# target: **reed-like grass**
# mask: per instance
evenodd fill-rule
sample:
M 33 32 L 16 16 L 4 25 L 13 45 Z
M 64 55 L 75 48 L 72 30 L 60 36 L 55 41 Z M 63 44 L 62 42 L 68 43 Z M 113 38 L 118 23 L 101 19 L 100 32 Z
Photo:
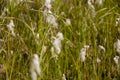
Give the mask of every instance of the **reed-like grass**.
M 67 80 L 119 80 L 120 78 L 120 68 L 118 67 L 120 64 L 116 65 L 113 58 L 117 55 L 117 56 L 120 56 L 120 54 L 115 51 L 114 46 L 114 42 L 118 39 L 120 39 L 120 30 L 119 32 L 120 26 L 116 26 L 116 18 L 120 18 L 120 4 L 119 0 L 105 0 L 102 4 L 101 6 L 97 5 L 93 3 L 95 10 L 96 15 L 94 17 L 92 11 L 88 4 L 87 5 L 87 0 L 55 0 L 55 1 L 51 3 L 52 7 L 51 10 L 57 21 L 59 27 L 58 30 L 51 29 L 54 32 L 50 32 L 51 28 L 52 25 L 46 23 L 42 12 L 44 1 L 42 0 L 24 0 L 20 2 L 17 1 L 19 0 L 0 0 L 0 65 L 3 65 L 3 67 L 0 67 L 0 79 L 3 80 L 30 80 L 30 74 L 29 70 L 30 66 L 30 60 L 32 55 L 35 54 L 39 54 L 40 56 L 41 75 L 39 77 L 38 75 L 38 80 L 62 80 L 63 73 L 65 75 L 66 79 Z M 52 57 L 51 49 L 52 45 L 51 41 L 51 36 L 55 36 L 58 31 L 62 32 L 64 37 L 64 39 L 62 42 L 62 46 L 61 51 L 58 57 L 58 60 Z M 81 62 L 81 59 L 79 54 L 81 49 L 85 46 L 83 45 L 88 45 L 90 46 L 87 52 L 86 59 L 84 62 Z M 9 25 L 10 20 L 13 20 L 15 27 L 14 25 L 14 30 L 15 36 L 13 36 L 11 32 L 7 27 L 8 23 Z M 99 45 L 103 45 L 105 49 L 105 53 L 103 50 L 99 50 Z M 70 19 L 71 23 L 71 25 L 67 25 L 66 23 L 66 19 Z M 97 63 L 97 58 L 98 58 L 102 61 L 99 63 Z M 47 49 L 46 49 L 45 53 L 43 50 L 45 45 Z M 2 15 L 3 13 L 4 11 L 4 15 Z M 36 36 L 39 35 L 39 37 Z M 7 10 L 4 9 L 6 8 Z

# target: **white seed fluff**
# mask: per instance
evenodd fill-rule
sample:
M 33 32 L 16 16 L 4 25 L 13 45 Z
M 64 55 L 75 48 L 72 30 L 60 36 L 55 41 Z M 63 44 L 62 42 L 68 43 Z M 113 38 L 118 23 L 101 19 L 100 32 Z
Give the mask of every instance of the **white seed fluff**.
M 61 49 L 61 40 L 60 40 L 56 38 L 55 39 L 52 44 L 53 44 L 54 49 L 55 47 L 55 51 L 58 55 L 60 53 Z
M 54 59 L 58 60 L 58 56 L 55 52 L 54 47 L 51 47 L 52 58 L 56 58 Z
M 39 58 L 37 54 L 34 54 L 31 61 L 30 70 L 32 80 L 37 80 L 37 76 L 40 75 L 41 70 L 40 69 L 39 62 Z
M 87 1 L 89 8 L 90 8 L 92 12 L 92 16 L 95 17 L 96 15 L 95 8 L 93 4 L 92 5 L 91 0 L 89 0 Z
M 70 19 L 66 19 L 66 22 L 65 22 L 67 26 L 70 26 L 71 24 L 71 20 Z
M 49 9 L 51 9 L 51 0 L 45 0 L 44 6 Z
M 51 2 L 51 0 L 45 0 L 45 4 L 46 3 L 50 4 Z
M 96 4 L 99 6 L 101 6 L 102 5 L 104 0 L 96 0 L 95 3 Z
M 51 49 L 52 57 L 54 57 L 57 61 L 58 59 L 58 55 L 60 54 L 61 50 L 61 46 L 62 44 L 61 43 L 64 38 L 62 33 L 60 32 L 58 32 L 56 36 L 57 37 L 53 36 L 51 37 L 51 41 L 52 45 Z
M 116 18 L 116 25 L 117 27 L 120 23 L 120 18 Z
M 98 57 L 96 60 L 97 63 L 100 63 L 101 61 Z
M 55 17 L 51 11 L 51 0 L 45 0 L 44 6 L 43 9 L 43 13 L 45 20 L 48 24 L 52 25 L 52 27 L 57 28 L 58 28 L 58 24 Z
M 50 25 L 54 25 L 52 26 L 57 28 L 58 26 L 58 22 L 57 24 L 56 19 L 52 14 L 48 14 L 46 17 L 46 19 L 45 19 L 47 23 L 52 24 Z
M 116 56 L 113 58 L 116 64 L 118 64 L 119 58 L 119 56 Z
M 98 46 L 99 50 L 102 50 L 104 53 L 106 51 L 104 47 L 101 45 Z
M 86 59 L 86 53 L 89 48 L 89 45 L 85 45 L 81 50 L 79 54 L 81 58 L 81 60 L 83 63 Z
M 66 80 L 66 78 L 65 74 L 63 74 L 62 79 L 62 80 Z
M 120 54 L 120 40 L 119 39 L 114 43 L 114 47 L 119 54 Z
M 62 33 L 60 32 L 57 33 L 57 38 L 62 41 L 64 38 Z
M 59 55 L 61 51 L 61 42 L 64 38 L 63 39 L 63 34 L 60 32 L 58 32 L 57 36 L 56 34 L 57 37 L 52 36 L 52 41 L 53 47 L 56 49 L 54 49 L 57 54 Z
M 42 47 L 41 54 L 44 54 L 46 52 L 47 48 L 47 46 L 43 45 Z
M 10 30 L 12 35 L 15 36 L 14 29 L 14 25 L 15 27 L 13 20 L 10 20 L 10 22 L 7 26 L 9 30 Z

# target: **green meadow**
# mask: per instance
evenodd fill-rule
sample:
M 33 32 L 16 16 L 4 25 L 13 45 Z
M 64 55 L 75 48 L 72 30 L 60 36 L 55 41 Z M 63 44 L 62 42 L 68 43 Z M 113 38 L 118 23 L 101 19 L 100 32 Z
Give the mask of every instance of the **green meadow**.
M 98 0 L 91 0 L 92 7 L 88 4 L 88 0 L 51 0 L 51 7 L 50 9 L 45 6 L 45 0 L 0 0 L 0 80 L 31 80 L 30 73 L 30 62 L 33 54 L 38 54 L 40 58 L 39 59 L 39 63 L 41 71 L 39 75 L 37 80 L 120 80 L 120 60 L 117 65 L 113 57 L 120 56 L 120 52 L 116 51 L 116 48 L 114 48 L 114 44 L 120 37 L 120 0 L 104 0 L 100 5 L 94 2 Z M 64 38 L 61 42 L 60 53 L 54 52 L 54 55 L 51 51 L 51 47 L 54 45 L 51 40 L 51 36 L 56 36 L 58 32 L 62 32 Z M 57 24 L 52 24 L 48 23 L 53 20 L 51 19 L 47 22 L 45 19 L 45 10 L 51 11 L 50 14 L 55 20 Z M 80 53 L 85 45 L 89 45 L 89 49 L 86 50 L 85 61 L 82 61 Z M 9 23 L 13 20 L 13 24 Z M 14 27 L 10 27 L 11 24 Z M 53 27 L 57 25 L 57 28 Z M 53 42 L 56 37 L 53 38 Z M 66 78 L 67 79 L 63 79 L 63 77 Z M 119 47 L 120 49 L 120 42 Z M 102 46 L 103 48 L 99 47 Z M 116 19 L 119 18 L 119 20 Z

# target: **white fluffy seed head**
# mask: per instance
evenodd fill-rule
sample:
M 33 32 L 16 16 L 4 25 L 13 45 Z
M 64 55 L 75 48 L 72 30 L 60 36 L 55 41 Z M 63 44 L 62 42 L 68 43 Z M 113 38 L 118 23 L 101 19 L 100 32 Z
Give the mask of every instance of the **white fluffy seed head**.
M 119 39 L 114 43 L 114 47 L 119 54 L 120 54 L 120 40 Z
M 40 75 L 41 70 L 40 72 L 39 60 L 39 56 L 36 54 L 35 53 L 32 57 L 30 67 L 30 71 L 32 80 L 37 80 L 37 75 Z
M 66 19 L 66 22 L 65 22 L 67 26 L 70 26 L 71 24 L 71 20 L 70 19 Z
M 85 61 L 86 57 L 86 53 L 87 52 L 84 51 L 80 52 L 80 54 L 82 63 L 83 62 Z
M 52 52 L 56 53 L 55 56 L 56 54 L 59 55 L 61 51 L 61 42 L 64 38 L 63 39 L 63 34 L 61 32 L 57 32 L 59 33 L 55 36 L 57 37 L 52 36 L 51 40 L 53 47 L 52 48 Z
M 31 79 L 33 80 L 37 80 L 37 75 L 35 71 L 34 70 L 31 74 Z
M 46 4 L 45 2 L 44 7 L 49 10 L 52 8 L 51 4 L 47 3 Z
M 58 59 L 58 54 L 56 54 L 55 49 L 56 48 L 52 47 L 51 48 L 52 57 L 56 59 L 57 61 Z
M 57 39 L 55 39 L 53 43 L 52 43 L 55 49 L 55 51 L 58 55 L 61 51 L 61 40 Z
M 88 50 L 90 46 L 89 45 L 85 45 L 84 48 L 86 50 Z
M 105 52 L 105 48 L 101 45 L 98 46 L 99 50 L 103 50 L 101 51 Z
M 45 3 L 43 9 L 43 14 L 45 18 L 45 21 L 51 25 L 53 26 L 51 27 L 58 29 L 58 24 L 54 15 L 52 14 L 51 9 L 51 3 L 50 5 L 51 1 L 52 0 L 45 0 Z
M 91 0 L 88 0 L 87 2 L 90 9 L 92 13 L 92 17 L 95 17 L 96 15 L 95 8 L 93 4 L 92 5 Z
M 10 20 L 10 22 L 7 26 L 9 30 L 10 30 L 12 35 L 15 36 L 14 29 L 14 25 L 15 27 L 13 20 Z
M 66 80 L 66 78 L 65 74 L 63 74 L 62 79 L 62 80 Z
M 91 1 L 92 0 L 88 0 L 87 2 L 89 6 L 91 9 L 95 9 Z
M 59 40 L 63 40 L 64 38 L 62 33 L 60 32 L 58 32 L 57 37 Z
M 115 63 L 118 64 L 119 60 L 119 56 L 116 56 L 113 58 Z
M 39 59 L 39 56 L 36 54 L 34 54 L 32 59 L 36 61 L 36 63 Z
M 85 45 L 81 50 L 79 54 L 81 58 L 81 60 L 83 63 L 86 59 L 86 53 L 89 48 L 89 45 Z
M 51 0 L 45 0 L 45 4 L 46 3 L 50 4 L 51 2 Z
M 95 3 L 96 5 L 101 6 L 103 4 L 103 0 L 96 0 Z
M 46 52 L 47 48 L 47 46 L 43 45 L 42 47 L 41 54 L 44 54 Z
M 10 22 L 7 26 L 11 31 L 14 27 L 15 26 L 13 20 L 10 20 Z
M 117 27 L 120 23 L 120 18 L 116 18 L 116 25 Z
M 96 60 L 97 63 L 100 63 L 101 61 L 98 57 Z
M 47 14 L 47 16 L 45 16 L 45 18 L 46 22 L 52 25 L 52 27 L 57 28 L 58 28 L 58 23 L 56 22 L 56 18 L 51 14 Z

